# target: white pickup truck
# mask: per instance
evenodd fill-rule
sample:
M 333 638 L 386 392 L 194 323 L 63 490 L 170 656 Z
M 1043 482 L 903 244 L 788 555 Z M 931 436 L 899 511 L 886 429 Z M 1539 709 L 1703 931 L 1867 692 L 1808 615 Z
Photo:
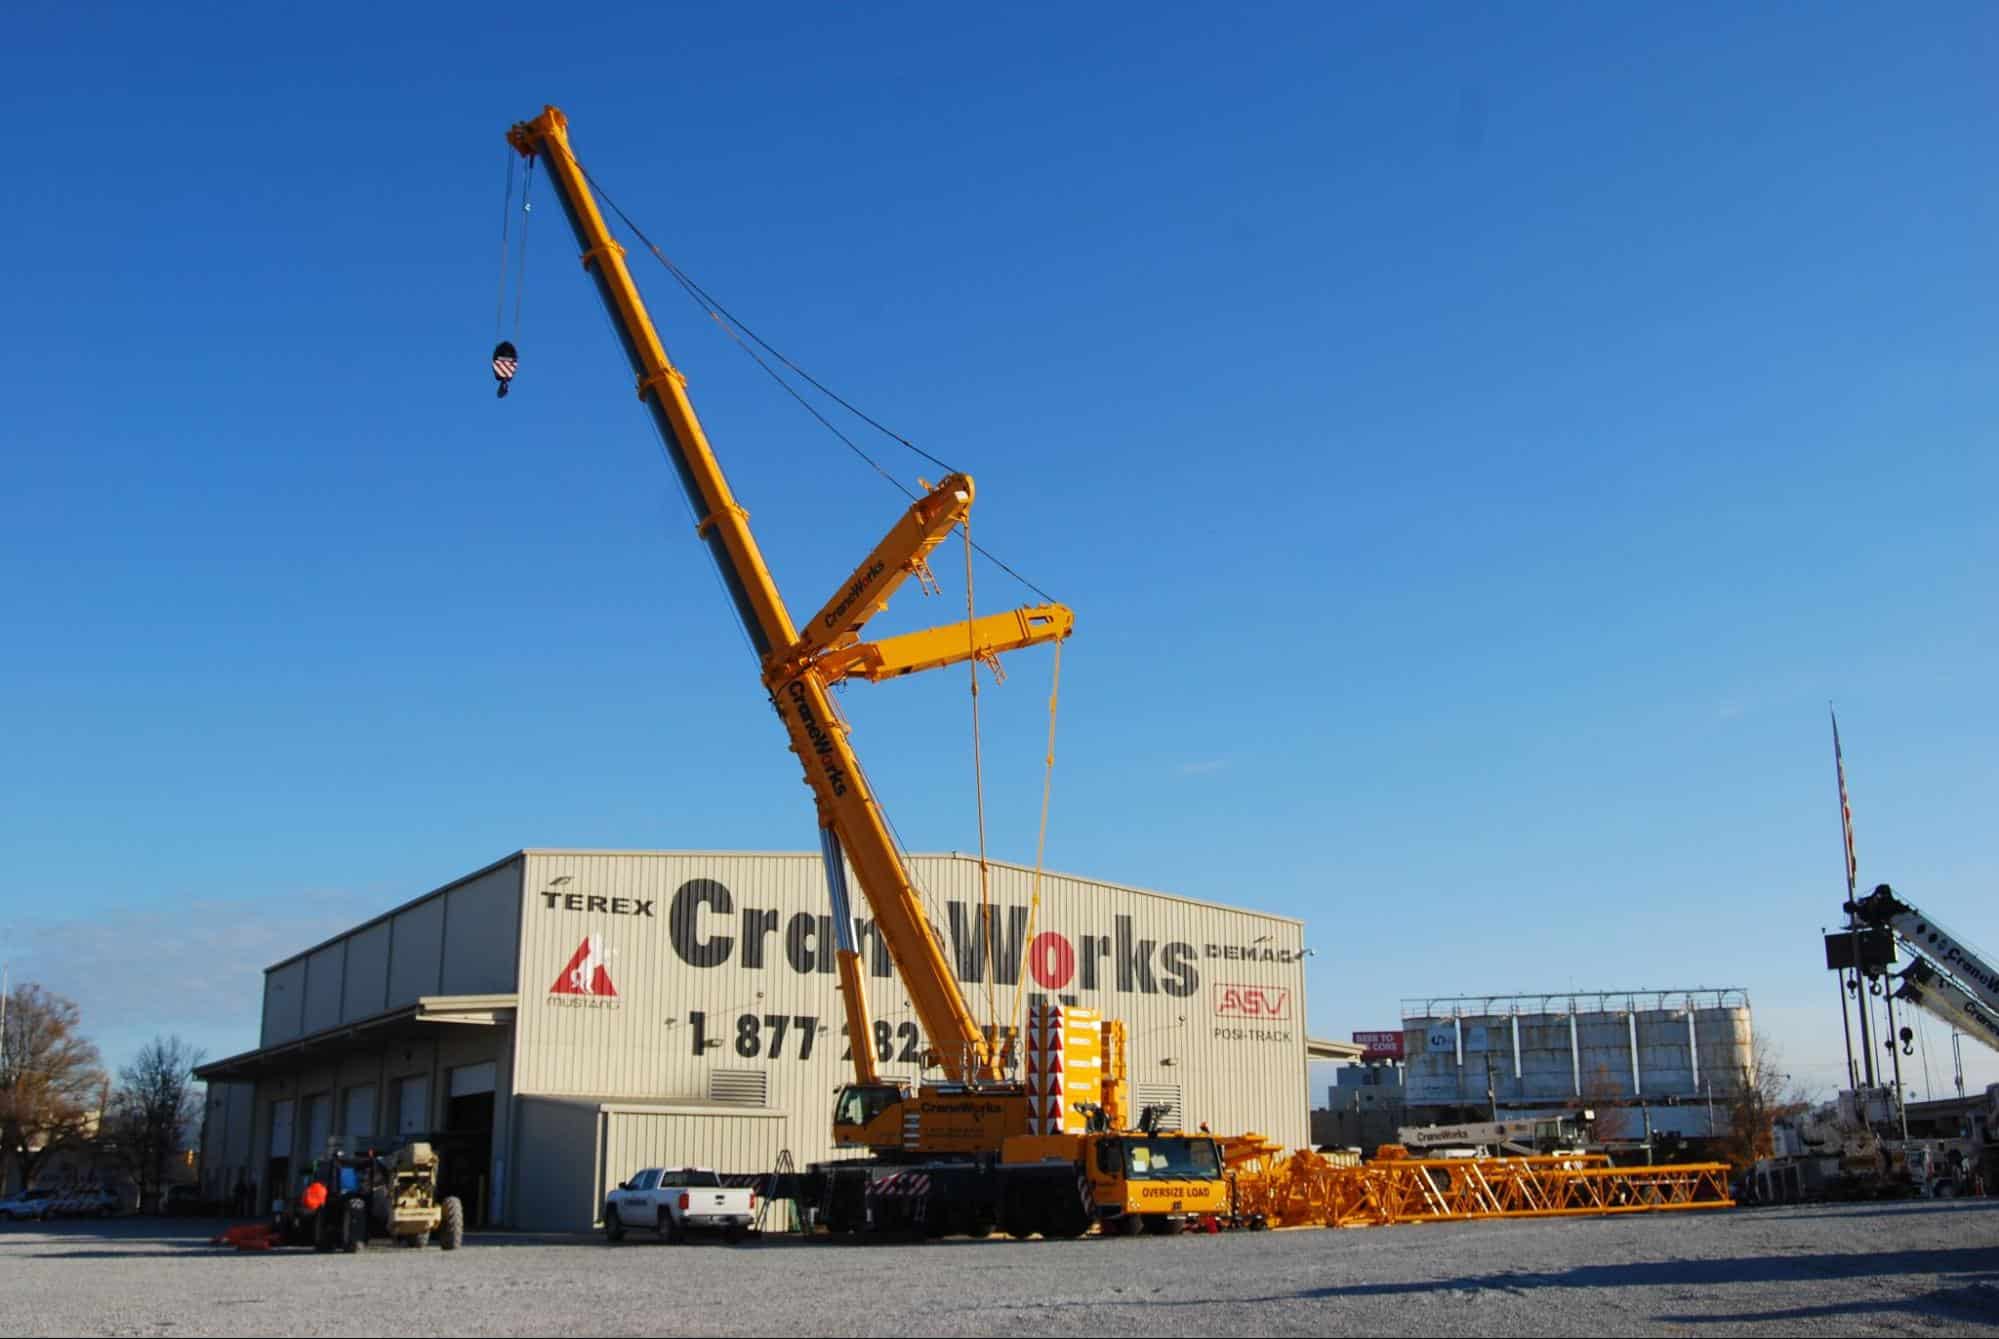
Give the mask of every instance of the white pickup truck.
M 606 1241 L 617 1244 L 629 1229 L 646 1228 L 677 1244 L 692 1231 L 720 1232 L 733 1243 L 752 1230 L 758 1196 L 748 1188 L 725 1188 L 714 1171 L 702 1168 L 646 1168 L 608 1194 L 602 1211 Z

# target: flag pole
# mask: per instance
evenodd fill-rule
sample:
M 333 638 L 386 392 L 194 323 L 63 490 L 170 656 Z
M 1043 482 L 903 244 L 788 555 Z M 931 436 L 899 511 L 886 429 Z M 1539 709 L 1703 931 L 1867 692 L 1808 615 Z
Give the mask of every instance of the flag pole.
M 1843 836 L 1847 894 L 1848 929 L 1854 957 L 1854 978 L 1861 1033 L 1861 1049 L 1866 1087 L 1876 1087 L 1875 1067 L 1870 1030 L 1870 1012 L 1862 962 L 1860 925 L 1854 906 L 1857 866 L 1854 848 L 1851 820 L 1836 713 L 1829 701 L 1828 708 L 1831 719 Z

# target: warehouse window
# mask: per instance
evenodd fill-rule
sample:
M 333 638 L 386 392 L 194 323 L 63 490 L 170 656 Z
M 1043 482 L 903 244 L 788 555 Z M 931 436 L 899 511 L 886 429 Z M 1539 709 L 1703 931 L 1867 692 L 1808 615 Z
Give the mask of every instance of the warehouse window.
M 768 1074 L 761 1070 L 714 1070 L 709 1075 L 708 1096 L 711 1101 L 758 1107 L 768 1105 Z
M 1144 1109 L 1149 1106 L 1160 1106 L 1166 1109 L 1157 1128 L 1163 1131 L 1178 1131 L 1183 1129 L 1180 1085 L 1174 1084 L 1136 1084 L 1134 1088 L 1134 1116 L 1142 1116 Z

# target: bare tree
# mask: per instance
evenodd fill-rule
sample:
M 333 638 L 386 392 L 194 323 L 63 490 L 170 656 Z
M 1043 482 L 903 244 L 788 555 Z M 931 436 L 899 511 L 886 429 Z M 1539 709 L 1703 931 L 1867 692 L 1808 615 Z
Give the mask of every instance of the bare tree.
M 177 1037 L 155 1037 L 120 1074 L 103 1134 L 141 1186 L 142 1203 L 159 1194 L 169 1160 L 190 1142 L 202 1108 L 192 1071 L 205 1054 Z
M 1726 1095 L 1728 1132 L 1717 1141 L 1722 1155 L 1738 1171 L 1773 1153 L 1773 1127 L 1776 1120 L 1797 1115 L 1810 1106 L 1800 1087 L 1794 1084 L 1791 1075 L 1782 1071 L 1782 1058 L 1763 1037 L 1756 1038 L 1749 1067 L 1744 1069 L 1734 1090 Z
M 1614 1142 L 1633 1138 L 1637 1131 L 1631 1113 L 1619 1105 L 1623 1097 L 1623 1089 L 1606 1062 L 1600 1062 L 1581 1080 L 1581 1096 L 1571 1104 L 1595 1111 L 1593 1135 L 1598 1142 Z
M 0 1151 L 14 1158 L 23 1188 L 30 1185 L 47 1157 L 87 1138 L 101 1110 L 104 1077 L 97 1048 L 80 1034 L 80 1012 L 74 1003 L 33 983 L 24 983 L 10 991 L 5 1001 L 4 1029 L 0 1029 Z

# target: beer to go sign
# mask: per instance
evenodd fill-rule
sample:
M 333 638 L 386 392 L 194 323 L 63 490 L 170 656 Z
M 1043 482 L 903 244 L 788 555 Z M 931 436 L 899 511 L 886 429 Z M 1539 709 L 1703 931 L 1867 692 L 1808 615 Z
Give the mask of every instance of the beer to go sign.
M 1362 1061 L 1402 1060 L 1404 1056 L 1404 1039 L 1402 1031 L 1355 1031 L 1350 1035 L 1353 1042 L 1366 1048 L 1362 1056 Z

